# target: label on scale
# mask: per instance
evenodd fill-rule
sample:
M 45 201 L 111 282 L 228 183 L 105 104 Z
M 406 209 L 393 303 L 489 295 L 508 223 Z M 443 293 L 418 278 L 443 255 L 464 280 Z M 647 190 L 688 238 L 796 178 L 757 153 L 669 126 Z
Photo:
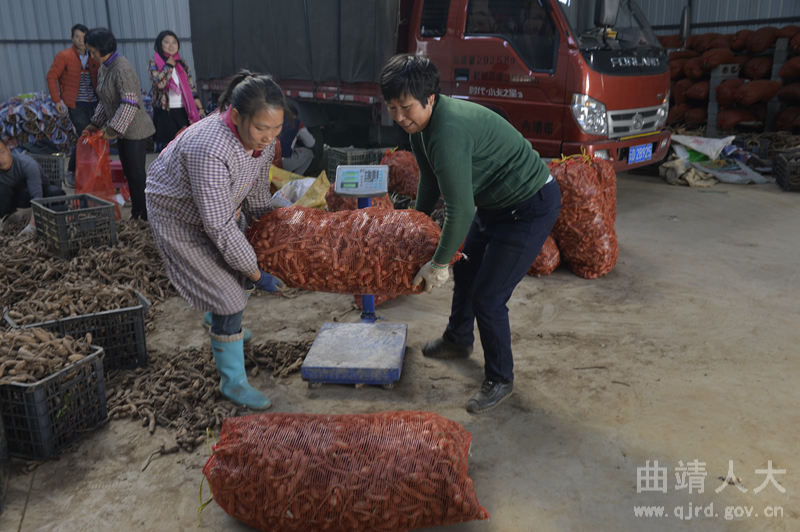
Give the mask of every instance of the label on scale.
M 334 191 L 341 196 L 346 197 L 356 197 L 367 198 L 384 196 L 388 191 L 388 183 L 389 167 L 386 165 L 360 165 L 354 166 L 342 165 L 337 167 Z

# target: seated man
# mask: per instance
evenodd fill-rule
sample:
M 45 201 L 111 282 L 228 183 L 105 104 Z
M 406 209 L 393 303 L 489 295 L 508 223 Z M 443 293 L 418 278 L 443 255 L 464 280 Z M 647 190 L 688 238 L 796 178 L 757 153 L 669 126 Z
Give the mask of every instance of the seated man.
M 314 152 L 315 140 L 313 136 L 297 116 L 297 111 L 293 106 L 294 116 L 287 113 L 284 116 L 284 120 L 282 130 L 279 139 L 281 145 L 283 169 L 287 171 L 302 175 L 310 166 L 314 156 Z
M 4 219 L 18 209 L 31 208 L 31 200 L 46 197 L 62 196 L 66 194 L 61 188 L 50 184 L 49 179 L 36 161 L 24 154 L 12 154 L 6 143 L 0 138 L 0 221 Z M 27 226 L 23 230 L 20 235 L 35 233 L 35 224 L 33 212 L 31 212 L 31 216 Z

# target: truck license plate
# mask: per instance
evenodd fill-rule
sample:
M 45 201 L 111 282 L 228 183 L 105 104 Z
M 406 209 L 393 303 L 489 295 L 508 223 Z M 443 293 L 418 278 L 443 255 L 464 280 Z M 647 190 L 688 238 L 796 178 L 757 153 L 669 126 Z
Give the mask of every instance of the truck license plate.
M 630 147 L 629 151 L 628 164 L 639 163 L 637 162 L 648 161 L 652 158 L 652 144 L 648 142 L 648 144 Z

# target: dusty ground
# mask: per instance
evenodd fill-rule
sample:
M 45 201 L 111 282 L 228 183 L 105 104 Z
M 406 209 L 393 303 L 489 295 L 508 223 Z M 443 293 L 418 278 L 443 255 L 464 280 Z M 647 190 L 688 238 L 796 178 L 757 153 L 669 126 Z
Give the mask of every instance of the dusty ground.
M 546 278 L 525 278 L 510 301 L 516 365 L 515 395 L 492 414 L 469 416 L 462 406 L 482 381 L 482 352 L 479 347 L 468 361 L 446 362 L 423 359 L 419 348 L 444 330 L 451 294 L 446 288 L 429 295 L 401 297 L 378 308 L 386 320 L 410 326 L 402 377 L 395 390 L 329 385 L 310 390 L 298 375 L 275 383 L 262 374 L 253 383 L 270 394 L 277 412 L 352 413 L 391 410 L 429 410 L 462 423 L 474 436 L 469 470 L 477 492 L 491 519 L 446 528 L 461 531 L 791 531 L 800 529 L 800 495 L 798 347 L 800 236 L 800 193 L 783 193 L 774 185 L 748 186 L 718 185 L 710 189 L 672 188 L 657 178 L 619 175 L 619 263 L 606 278 L 584 281 L 562 268 Z M 25 462 L 15 460 L 0 529 L 5 531 L 92 530 L 195 531 L 203 465 L 210 452 L 206 449 L 159 458 L 141 473 L 142 462 L 162 443 L 172 443 L 173 435 L 159 427 L 153 437 L 136 422 L 118 421 L 103 426 L 60 457 L 23 474 Z M 306 292 L 295 300 L 253 297 L 245 312 L 245 324 L 262 339 L 306 339 L 326 321 L 358 321 L 351 297 Z M 168 351 L 177 346 L 207 346 L 207 335 L 199 326 L 201 314 L 177 298 L 166 302 L 147 347 Z M 667 492 L 637 492 L 637 474 L 648 463 L 666 467 Z M 249 530 L 212 503 L 202 511 L 200 530 Z M 686 479 L 693 489 L 677 489 L 676 468 L 703 461 L 704 484 Z M 730 484 L 717 494 L 731 462 L 747 493 Z M 665 517 L 636 517 L 634 508 L 647 505 L 664 506 Z M 781 491 L 762 472 L 770 462 Z

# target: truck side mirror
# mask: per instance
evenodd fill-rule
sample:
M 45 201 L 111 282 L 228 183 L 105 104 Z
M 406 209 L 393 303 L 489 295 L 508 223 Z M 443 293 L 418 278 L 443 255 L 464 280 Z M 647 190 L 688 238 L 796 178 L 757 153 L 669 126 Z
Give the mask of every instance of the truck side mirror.
M 690 27 L 691 9 L 688 5 L 683 8 L 680 21 L 680 28 L 679 37 L 681 41 L 685 41 L 688 36 L 690 32 Z
M 620 0 L 597 0 L 594 18 L 594 23 L 596 27 L 612 27 L 616 24 L 619 8 Z

